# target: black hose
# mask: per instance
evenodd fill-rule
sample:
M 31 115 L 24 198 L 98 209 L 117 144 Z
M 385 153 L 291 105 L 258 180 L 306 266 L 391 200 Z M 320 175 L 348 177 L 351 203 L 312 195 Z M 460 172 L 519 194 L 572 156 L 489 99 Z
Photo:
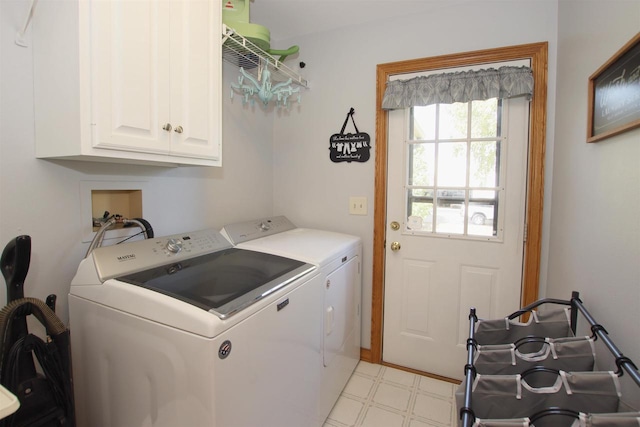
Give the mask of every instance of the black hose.
M 146 235 L 146 239 L 149 239 L 154 237 L 154 232 L 152 227 L 150 223 L 149 222 L 142 218 L 134 218 L 134 220 L 138 221 L 142 224 L 144 225 L 145 229 L 144 231 Z
M 14 322 L 20 321 L 19 318 L 25 318 L 29 315 L 34 315 L 45 327 L 48 335 L 55 337 L 65 332 L 66 328 L 62 322 L 48 306 L 42 301 L 36 298 L 27 297 L 12 301 L 3 308 L 0 312 L 0 367 L 4 366 L 4 358 L 12 344 L 21 337 L 13 336 L 11 327 Z

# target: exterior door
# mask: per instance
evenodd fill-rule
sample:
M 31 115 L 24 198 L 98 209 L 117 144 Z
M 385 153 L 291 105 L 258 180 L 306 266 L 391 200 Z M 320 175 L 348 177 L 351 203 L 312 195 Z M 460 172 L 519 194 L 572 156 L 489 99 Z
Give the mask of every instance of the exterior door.
M 480 318 L 502 317 L 520 307 L 522 281 L 528 142 L 528 101 L 523 99 L 501 100 L 493 99 L 465 104 L 437 105 L 389 112 L 387 210 L 383 342 L 382 358 L 385 362 L 455 379 L 462 379 L 464 375 L 469 308 L 476 307 Z

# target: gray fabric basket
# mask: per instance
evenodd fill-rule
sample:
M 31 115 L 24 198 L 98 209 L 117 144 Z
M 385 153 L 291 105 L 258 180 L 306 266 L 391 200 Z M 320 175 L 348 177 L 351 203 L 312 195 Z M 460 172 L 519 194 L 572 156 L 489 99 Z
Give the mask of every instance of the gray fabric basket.
M 593 414 L 579 413 L 577 419 L 566 418 L 561 421 L 559 419 L 554 421 L 557 427 L 561 426 L 574 427 L 640 427 L 640 412 L 628 412 L 629 413 Z M 473 427 L 537 427 L 540 423 L 531 422 L 529 418 L 520 418 L 516 419 L 478 419 L 474 422 Z
M 546 309 L 542 308 L 537 311 L 532 311 L 528 322 L 520 322 L 508 318 L 487 320 L 479 319 L 475 327 L 474 337 L 477 343 L 481 345 L 485 345 L 506 344 L 513 343 L 522 338 L 530 336 L 556 338 L 573 336 L 570 323 L 570 308 L 556 308 Z
M 629 412 L 627 413 L 603 414 L 581 414 L 581 422 L 580 427 L 640 427 L 640 412 Z
M 473 427 L 528 427 L 532 426 L 528 418 L 520 418 L 516 419 L 509 419 L 505 420 L 497 419 L 478 419 L 473 423 Z
M 573 371 L 593 371 L 595 362 L 595 347 L 593 338 L 584 337 L 546 338 L 535 338 L 532 343 L 527 338 L 519 344 L 503 344 L 478 346 L 475 356 L 474 366 L 478 374 L 491 375 L 519 374 L 535 366 L 542 366 L 558 370 Z
M 529 417 L 550 407 L 556 407 L 571 411 L 589 413 L 615 413 L 619 411 L 620 401 L 620 390 L 618 378 L 613 372 L 608 371 L 586 372 L 571 372 L 560 371 L 553 386 L 535 388 L 519 375 L 477 375 L 473 384 L 472 397 L 474 416 L 479 419 L 491 419 L 508 420 Z M 464 382 L 456 392 L 456 402 L 459 409 L 464 405 Z M 553 422 L 542 419 L 537 426 L 554 426 Z

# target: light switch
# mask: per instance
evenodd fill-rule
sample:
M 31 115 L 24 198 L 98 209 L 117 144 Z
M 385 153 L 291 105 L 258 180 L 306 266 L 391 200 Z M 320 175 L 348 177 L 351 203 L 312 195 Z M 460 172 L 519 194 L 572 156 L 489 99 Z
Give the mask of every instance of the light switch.
M 349 214 L 354 215 L 367 215 L 367 198 L 363 196 L 353 196 L 349 198 Z

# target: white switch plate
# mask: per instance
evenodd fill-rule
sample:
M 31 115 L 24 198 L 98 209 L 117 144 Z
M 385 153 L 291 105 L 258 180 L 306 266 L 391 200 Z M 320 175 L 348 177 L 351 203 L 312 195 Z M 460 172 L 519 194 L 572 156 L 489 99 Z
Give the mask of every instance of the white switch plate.
M 367 198 L 363 196 L 353 196 L 349 198 L 349 214 L 354 215 L 367 215 Z

